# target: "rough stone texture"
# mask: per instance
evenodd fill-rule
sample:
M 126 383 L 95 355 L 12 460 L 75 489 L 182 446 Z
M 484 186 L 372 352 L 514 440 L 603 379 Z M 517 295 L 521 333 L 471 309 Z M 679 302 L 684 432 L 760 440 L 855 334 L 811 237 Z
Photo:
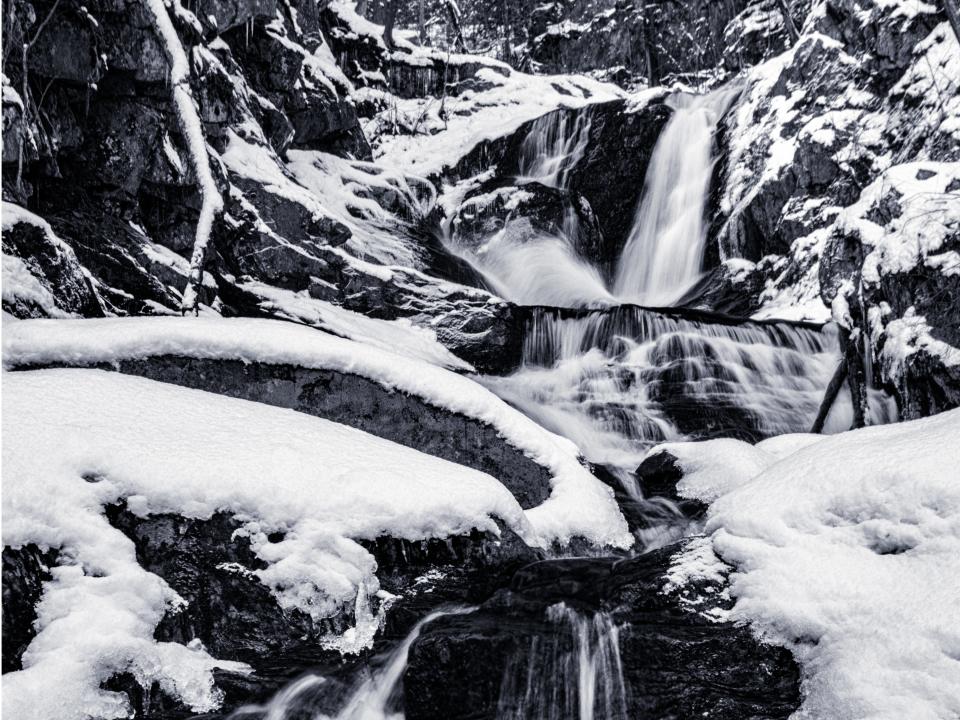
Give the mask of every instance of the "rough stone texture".
M 103 316 L 96 292 L 75 254 L 47 234 L 43 228 L 29 223 L 18 223 L 3 232 L 2 241 L 3 253 L 19 257 L 30 268 L 31 272 L 53 297 L 58 309 L 64 312 L 89 317 Z M 46 309 L 29 300 L 18 298 L 13 303 L 4 300 L 3 309 L 17 317 L 44 317 L 47 313 Z
M 572 236 L 576 249 L 585 257 L 592 258 L 597 256 L 603 247 L 603 238 L 598 221 L 586 199 L 578 194 L 532 182 L 517 186 L 511 185 L 509 179 L 494 179 L 469 191 L 452 222 L 454 242 L 474 250 L 497 232 L 503 231 L 507 239 L 520 244 L 544 235 L 561 236 Z
M 216 658 L 254 662 L 266 655 L 283 653 L 306 643 L 315 644 L 323 633 L 335 628 L 317 627 L 309 616 L 296 609 L 283 610 L 269 589 L 253 573 L 267 566 L 251 549 L 249 539 L 234 534 L 243 524 L 223 513 L 218 513 L 207 519 L 196 519 L 167 514 L 138 517 L 121 505 L 107 508 L 107 516 L 112 525 L 125 533 L 134 542 L 138 564 L 161 577 L 188 603 L 180 609 L 168 612 L 154 632 L 157 639 L 185 644 L 197 637 Z
M 698 73 L 718 65 L 726 48 L 724 29 L 729 21 L 748 4 L 745 0 L 714 2 L 707 0 L 680 3 L 666 2 L 607 2 L 553 2 L 542 5 L 532 14 L 529 28 L 531 58 L 543 66 L 544 71 L 554 73 L 607 69 L 621 65 L 631 72 L 646 77 L 662 78 L 671 74 Z
M 51 579 L 47 566 L 51 561 L 51 554 L 42 552 L 36 545 L 31 544 L 18 548 L 4 547 L 2 553 L 2 600 L 3 604 L 2 621 L 2 673 L 22 669 L 22 655 L 35 635 L 33 624 L 36 618 L 35 607 L 43 592 L 42 583 Z
M 672 112 L 663 102 L 654 102 L 632 112 L 623 101 L 612 101 L 577 110 L 558 110 L 554 112 L 571 114 L 568 127 L 574 127 L 573 116 L 579 113 L 589 113 L 590 128 L 584 156 L 567 175 L 569 190 L 586 198 L 597 220 L 602 234 L 602 244 L 592 258 L 595 264 L 609 273 L 621 252 L 633 223 L 635 209 L 640 197 L 648 164 L 660 132 Z M 530 121 L 509 136 L 480 144 L 464 157 L 450 173 L 455 177 L 467 177 L 475 175 L 492 166 L 496 166 L 496 177 L 508 179 L 520 175 L 521 146 L 536 121 Z
M 306 669 L 325 671 L 331 683 L 320 696 L 300 698 L 313 714 L 322 709 L 332 712 L 342 694 L 335 684 L 361 672 L 367 660 L 401 640 L 421 617 L 445 602 L 478 602 L 508 583 L 517 569 L 541 558 L 507 527 L 500 526 L 500 536 L 478 531 L 448 539 L 413 542 L 387 537 L 359 541 L 376 559 L 381 587 L 396 595 L 374 649 L 353 659 L 323 648 L 319 641 L 327 632 L 340 632 L 353 620 L 349 613 L 317 623 L 301 611 L 283 609 L 254 573 L 266 567 L 252 549 L 239 521 L 223 512 L 202 520 L 166 514 L 137 517 L 122 504 L 107 507 L 107 519 L 134 542 L 138 562 L 147 570 L 161 576 L 188 604 L 166 614 L 155 631 L 156 640 L 185 643 L 198 638 L 215 658 L 246 661 L 254 669 L 251 675 L 215 671 L 215 684 L 225 693 L 224 714 L 250 702 L 263 702 Z M 104 686 L 127 693 L 140 718 L 190 717 L 191 713 L 165 695 L 157 685 L 143 689 L 134 677 L 123 673 L 110 679 Z M 283 533 L 268 534 L 266 542 L 282 542 Z M 5 605 L 8 557 L 4 551 Z M 5 653 L 7 635 L 5 612 Z
M 785 718 L 799 706 L 799 673 L 787 651 L 758 644 L 747 629 L 705 619 L 700 613 L 718 605 L 716 589 L 696 588 L 703 603 L 690 610 L 691 597 L 660 593 L 664 576 L 677 545 L 630 559 L 607 558 L 550 560 L 528 566 L 515 575 L 511 590 L 498 593 L 474 613 L 441 617 L 426 625 L 412 647 L 404 681 L 404 709 L 408 720 L 498 718 L 498 704 L 510 698 L 503 690 L 509 680 L 523 682 L 531 655 L 548 651 L 571 652 L 574 640 L 570 625 L 548 620 L 547 608 L 560 600 L 588 615 L 604 609 L 621 628 L 619 645 L 627 689 L 628 716 L 668 718 L 696 717 L 708 709 L 712 718 Z M 562 688 L 576 695 L 576 688 Z
M 479 421 L 430 404 L 419 398 L 388 389 L 361 376 L 329 370 L 314 370 L 294 366 L 244 362 L 237 360 L 210 360 L 173 356 L 157 356 L 146 359 L 120 361 L 116 367 L 120 372 L 291 409 L 342 423 L 438 457 L 485 472 L 499 479 L 514 495 L 522 507 L 529 508 L 542 503 L 550 494 L 550 473 L 500 437 L 494 428 Z
M 696 500 L 681 498 L 677 491 L 677 483 L 683 478 L 683 472 L 679 465 L 676 457 L 665 450 L 645 458 L 635 471 L 635 475 L 639 486 L 645 498 L 662 498 L 676 505 L 686 517 L 695 518 L 701 517 L 706 512 L 706 505 Z

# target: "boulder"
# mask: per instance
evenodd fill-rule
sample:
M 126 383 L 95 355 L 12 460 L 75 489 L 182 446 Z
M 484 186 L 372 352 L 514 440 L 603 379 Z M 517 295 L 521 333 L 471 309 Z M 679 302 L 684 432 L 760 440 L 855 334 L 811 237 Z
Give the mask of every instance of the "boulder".
M 494 179 L 477 187 L 468 193 L 452 221 L 452 239 L 456 243 L 474 251 L 496 233 L 501 232 L 513 243 L 521 244 L 545 235 L 568 238 L 582 256 L 592 258 L 598 256 L 604 244 L 599 224 L 587 200 L 573 191 L 559 189 L 534 182 L 512 185 L 508 179 Z
M 364 376 L 332 370 L 310 369 L 284 364 L 248 363 L 238 360 L 212 360 L 169 355 L 160 355 L 140 360 L 120 360 L 111 367 L 121 372 L 188 387 L 292 409 L 353 427 L 441 458 L 485 472 L 499 479 L 514 495 L 522 507 L 531 508 L 545 501 L 550 495 L 551 475 L 549 471 L 502 438 L 494 427 L 481 421 L 432 404 L 424 399 L 386 388 Z
M 2 672 L 6 673 L 22 669 L 22 655 L 35 635 L 36 606 L 43 592 L 43 582 L 51 580 L 47 565 L 52 564 L 53 554 L 42 550 L 35 545 L 31 544 L 17 548 L 4 546 L 2 552 L 2 599 L 3 603 L 2 624 Z

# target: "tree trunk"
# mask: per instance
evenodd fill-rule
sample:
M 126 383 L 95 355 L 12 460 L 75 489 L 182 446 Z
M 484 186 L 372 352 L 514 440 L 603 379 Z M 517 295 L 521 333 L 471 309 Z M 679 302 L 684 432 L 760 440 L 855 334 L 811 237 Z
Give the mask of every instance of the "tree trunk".
M 949 22 L 957 39 L 958 43 L 960 43 L 960 9 L 958 9 L 958 0 L 941 0 Z
M 394 47 L 393 33 L 397 9 L 398 0 L 389 0 L 386 6 L 386 12 L 384 28 L 384 42 L 388 50 L 392 51 Z
M 784 25 L 794 43 L 799 39 L 799 33 L 792 17 L 791 11 L 787 0 L 779 0 L 779 3 L 783 17 Z M 948 3 L 952 0 L 944 0 Z
M 501 0 L 501 8 L 502 22 L 504 30 L 503 53 L 505 62 L 510 63 L 512 55 L 512 48 L 511 39 L 512 29 L 510 17 L 510 11 L 509 0 Z
M 828 385 L 817 415 L 810 432 L 815 434 L 822 433 L 826 420 L 833 405 L 842 387 L 847 375 L 847 362 L 846 353 L 842 352 L 838 366 Z
M 454 32 L 455 43 L 454 46 L 455 51 L 463 53 L 467 51 L 461 23 L 459 5 L 453 0 L 445 0 L 446 7 L 449 20 Z
M 418 21 L 419 41 L 421 46 L 426 46 L 426 34 L 425 11 L 425 0 L 418 0 Z
M 850 390 L 854 417 L 853 428 L 861 428 L 867 426 L 868 414 L 868 404 L 866 374 L 864 359 L 864 332 L 857 327 L 849 336 L 846 355 L 847 379 Z

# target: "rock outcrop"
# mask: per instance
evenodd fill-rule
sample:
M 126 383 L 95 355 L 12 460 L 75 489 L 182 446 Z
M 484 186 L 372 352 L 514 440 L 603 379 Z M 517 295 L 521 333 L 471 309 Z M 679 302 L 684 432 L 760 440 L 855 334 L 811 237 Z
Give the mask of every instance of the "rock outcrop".
M 509 591 L 501 591 L 473 613 L 443 616 L 426 625 L 411 649 L 404 681 L 404 712 L 411 719 L 497 718 L 504 715 L 531 716 L 544 706 L 575 713 L 591 679 L 578 674 L 593 668 L 597 705 L 628 716 L 689 717 L 708 709 L 716 718 L 787 717 L 799 705 L 799 675 L 789 652 L 760 644 L 748 631 L 718 619 L 729 602 L 719 587 L 706 583 L 663 592 L 672 558 L 681 548 L 673 546 L 631 559 L 610 558 L 550 560 L 528 566 L 515 575 Z M 468 658 L 485 657 L 482 668 Z M 548 684 L 556 693 L 544 695 Z

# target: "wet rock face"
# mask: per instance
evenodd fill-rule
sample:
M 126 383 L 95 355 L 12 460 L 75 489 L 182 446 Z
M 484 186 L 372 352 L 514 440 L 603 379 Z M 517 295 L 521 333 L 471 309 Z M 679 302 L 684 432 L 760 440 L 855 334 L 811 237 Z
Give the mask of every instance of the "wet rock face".
M 347 614 L 318 623 L 300 610 L 282 608 L 271 591 L 255 574 L 267 565 L 257 556 L 243 522 L 224 512 L 202 519 L 163 514 L 140 517 L 121 504 L 107 507 L 107 520 L 133 541 L 140 566 L 164 579 L 186 603 L 168 611 L 154 632 L 158 641 L 184 643 L 199 640 L 214 658 L 246 662 L 254 670 L 249 676 L 217 670 L 214 682 L 226 694 L 222 712 L 228 713 L 239 705 L 264 700 L 304 670 L 321 667 L 333 675 L 349 675 L 357 661 L 321 647 L 324 634 L 339 633 L 354 620 Z M 540 558 L 510 529 L 501 526 L 499 535 L 475 531 L 466 536 L 416 542 L 384 537 L 359 542 L 375 557 L 381 587 L 396 596 L 377 648 L 407 634 L 415 622 L 440 603 L 478 601 L 508 583 L 515 570 Z M 5 672 L 7 647 L 13 652 L 23 624 L 21 617 L 39 597 L 39 588 L 21 587 L 28 570 L 27 582 L 35 581 L 32 547 L 25 552 L 4 550 L 4 636 Z M 140 718 L 186 717 L 191 713 L 165 696 L 158 686 L 142 688 L 133 676 L 125 674 L 113 677 L 103 686 L 127 693 Z M 8 634 L 7 588 L 15 590 Z M 267 543 L 283 541 L 283 532 L 266 535 Z
M 916 419 L 960 406 L 960 368 L 948 359 L 952 349 L 960 346 L 960 277 L 954 268 L 960 245 L 960 226 L 955 215 L 940 215 L 941 203 L 952 204 L 954 194 L 960 202 L 960 177 L 954 178 L 949 165 L 935 165 L 935 169 L 918 167 L 909 174 L 916 180 L 937 180 L 938 175 L 943 177 L 939 187 L 948 192 L 903 193 L 892 182 L 877 193 L 869 203 L 850 211 L 846 221 L 832 226 L 820 260 L 819 274 L 821 297 L 825 303 L 833 303 L 839 296 L 849 305 L 852 325 L 868 330 L 877 359 L 878 379 L 890 389 L 897 401 L 901 419 Z M 917 218 L 924 218 L 922 235 L 942 239 L 938 246 L 921 251 L 907 262 L 896 263 L 882 247 L 876 249 L 869 232 L 874 231 L 882 240 L 885 234 L 905 233 L 904 243 Z M 933 199 L 931 206 L 922 206 L 924 196 Z
M 19 548 L 4 547 L 2 553 L 2 600 L 3 604 L 2 623 L 2 672 L 5 673 L 22 669 L 22 655 L 36 634 L 33 624 L 36 618 L 36 606 L 43 592 L 42 583 L 51 579 L 48 569 L 52 559 L 52 553 L 42 551 L 35 545 L 30 544 Z
M 106 512 L 111 524 L 125 533 L 134 543 L 139 564 L 145 569 L 162 577 L 187 603 L 181 607 L 168 612 L 154 632 L 158 640 L 186 644 L 198 638 L 215 658 L 253 662 L 265 656 L 289 651 L 308 643 L 316 643 L 324 628 L 317 627 L 309 616 L 296 609 L 282 609 L 273 594 L 254 573 L 267 565 L 251 550 L 249 538 L 236 534 L 243 524 L 221 512 L 205 520 L 165 514 L 139 518 L 123 506 L 110 506 Z
M 596 217 L 601 236 L 600 244 L 590 256 L 595 265 L 609 272 L 619 257 L 633 224 L 635 208 L 639 201 L 652 152 L 660 133 L 670 116 L 671 110 L 661 102 L 654 102 L 632 112 L 623 101 L 614 101 L 579 110 L 557 110 L 574 118 L 578 113 L 587 113 L 589 122 L 587 142 L 583 156 L 566 174 L 565 181 L 568 191 L 583 197 Z M 452 171 L 453 176 L 464 177 L 475 175 L 491 166 L 496 166 L 495 176 L 505 184 L 520 175 L 524 141 L 533 130 L 536 120 L 523 125 L 513 134 L 505 138 L 482 143 L 464 157 Z M 566 125 L 576 127 L 575 118 Z
M 584 632 L 591 643 L 587 652 L 609 651 L 611 639 L 592 627 L 569 623 L 570 614 L 556 606 L 561 601 L 587 618 L 602 609 L 616 631 L 627 717 L 695 718 L 708 709 L 712 718 L 779 718 L 789 716 L 799 705 L 799 672 L 788 651 L 759 644 L 746 629 L 706 619 L 704 611 L 724 606 L 717 589 L 696 588 L 708 600 L 695 611 L 675 594 L 661 592 L 665 574 L 679 546 L 672 547 L 626 560 L 611 558 L 551 560 L 530 565 L 515 575 L 511 589 L 497 594 L 472 614 L 440 617 L 425 626 L 411 649 L 405 679 L 404 710 L 408 719 L 499 718 L 512 711 L 535 712 L 537 699 L 529 695 L 539 687 L 535 676 L 546 664 L 568 669 L 570 686 L 556 687 L 557 696 L 538 698 L 543 704 L 568 699 L 574 709 L 578 706 L 577 655 Z M 598 694 L 603 696 L 605 676 L 597 681 Z M 485 658 L 479 666 L 473 659 Z
M 292 409 L 348 425 L 384 438 L 489 474 L 499 479 L 514 495 L 523 508 L 529 508 L 540 504 L 549 497 L 551 477 L 548 471 L 501 438 L 494 428 L 479 421 L 430 404 L 421 399 L 388 389 L 361 376 L 329 370 L 312 370 L 289 365 L 273 365 L 227 360 L 207 360 L 174 356 L 158 356 L 149 359 L 120 361 L 117 366 L 121 372 L 193 388 Z
M 603 246 L 603 238 L 598 221 L 588 201 L 578 193 L 546 186 L 538 182 L 525 183 L 521 186 L 510 185 L 508 179 L 495 179 L 479 186 L 467 194 L 452 222 L 453 240 L 459 245 L 475 250 L 496 233 L 503 232 L 504 238 L 512 243 L 522 244 L 543 235 L 569 237 L 582 256 L 592 258 L 599 254 Z
M 59 310 L 65 313 L 89 317 L 103 316 L 103 311 L 97 299 L 96 293 L 76 256 L 70 249 L 49 236 L 42 227 L 21 221 L 4 230 L 2 238 L 3 254 L 21 258 L 42 287 L 49 292 Z M 5 294 L 3 309 L 19 318 L 47 316 L 49 310 L 32 298 L 11 296 L 10 302 Z

